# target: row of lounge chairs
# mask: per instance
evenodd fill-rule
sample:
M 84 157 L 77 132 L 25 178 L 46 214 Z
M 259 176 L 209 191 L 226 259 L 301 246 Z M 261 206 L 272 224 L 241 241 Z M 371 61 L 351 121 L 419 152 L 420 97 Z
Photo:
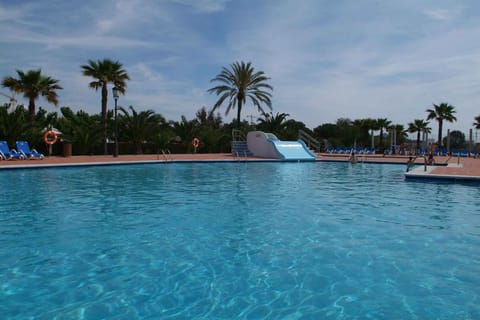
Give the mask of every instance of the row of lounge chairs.
M 452 149 L 450 154 L 449 154 L 447 149 L 443 148 L 445 149 L 438 150 L 440 149 L 435 149 L 433 153 L 434 153 L 435 156 L 447 156 L 452 155 L 450 156 L 471 157 L 476 157 L 478 156 L 478 152 L 477 150 L 473 150 L 470 152 L 464 149 L 459 150 L 454 148 L 455 149 Z M 422 156 L 426 156 L 431 152 L 427 149 L 419 149 L 418 151 L 418 155 Z
M 369 148 L 365 147 L 365 148 L 358 147 L 354 148 L 346 147 L 339 147 L 333 148 L 335 147 L 328 147 L 326 151 L 331 154 L 349 154 L 353 152 L 353 153 L 358 154 L 375 154 L 375 148 Z
M 468 151 L 464 149 L 460 150 L 456 149 L 452 149 L 452 156 L 469 157 L 469 156 L 474 157 L 478 157 L 478 154 L 477 150 L 473 150 L 469 153 Z
M 444 149 L 435 149 L 432 153 L 436 156 L 449 156 L 448 151 L 445 147 Z M 430 153 L 430 149 L 426 148 L 426 149 L 419 148 L 417 151 L 417 155 L 420 156 L 428 156 Z
M 348 147 L 329 147 L 325 152 L 332 154 L 349 154 L 353 153 L 358 154 L 375 154 L 375 148 L 369 148 L 365 147 L 365 148 L 358 147 L 354 148 Z M 478 150 L 473 150 L 470 152 L 464 149 L 460 150 L 452 149 L 450 155 L 446 148 L 440 150 L 435 148 L 434 155 L 437 156 L 445 156 L 452 155 L 450 156 L 471 157 L 478 157 L 479 155 Z M 429 149 L 421 149 L 421 148 L 417 150 L 417 156 L 426 156 L 430 153 Z M 407 154 L 400 151 L 396 150 L 398 154 Z
M 23 159 L 43 159 L 44 155 L 34 149 L 31 149 L 27 141 L 16 141 L 16 149 L 10 149 L 6 141 L 0 141 L 0 160 Z

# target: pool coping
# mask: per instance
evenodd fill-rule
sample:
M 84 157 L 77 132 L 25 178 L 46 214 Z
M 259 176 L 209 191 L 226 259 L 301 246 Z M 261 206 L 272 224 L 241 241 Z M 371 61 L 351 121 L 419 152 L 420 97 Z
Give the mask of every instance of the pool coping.
M 480 176 L 460 174 L 452 174 L 444 173 L 446 174 L 438 173 L 434 173 L 436 167 L 432 166 L 418 166 L 410 171 L 405 173 L 405 179 L 426 179 L 435 180 L 440 179 L 440 180 L 463 181 L 476 181 L 480 182 Z M 460 168 L 455 165 L 447 165 L 447 167 L 454 168 Z
M 56 168 L 86 167 L 97 166 L 106 166 L 127 165 L 150 164 L 159 164 L 182 163 L 215 163 L 238 162 L 253 162 L 252 160 L 224 160 L 220 159 L 204 160 L 192 160 L 179 159 L 175 160 L 149 160 L 127 161 L 116 161 L 112 162 L 106 161 L 80 162 L 63 163 L 31 164 L 23 164 L 4 166 L 0 165 L 0 170 L 14 170 Z M 255 162 L 282 162 L 277 160 L 273 159 L 260 159 L 253 161 Z

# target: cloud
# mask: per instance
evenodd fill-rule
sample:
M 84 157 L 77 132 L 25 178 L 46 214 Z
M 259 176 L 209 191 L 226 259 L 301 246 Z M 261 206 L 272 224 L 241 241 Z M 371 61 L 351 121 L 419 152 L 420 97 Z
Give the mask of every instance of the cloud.
M 429 3 L 410 0 L 391 2 L 368 1 L 358 2 L 321 2 L 314 0 L 245 1 L 181 0 L 159 1 L 134 0 L 102 1 L 85 0 L 50 3 L 31 1 L 0 3 L 0 19 L 2 54 L 0 58 L 0 75 L 10 75 L 17 69 L 42 68 L 43 72 L 59 79 L 65 88 L 60 95 L 61 103 L 95 112 L 99 109 L 99 95 L 87 87 L 89 79 L 81 75 L 80 66 L 90 59 L 112 58 L 121 62 L 131 77 L 126 95 L 121 98 L 121 104 L 156 110 L 171 119 L 179 119 L 182 114 L 191 119 L 200 107 L 212 105 L 217 97 L 205 92 L 211 85 L 210 80 L 233 61 L 251 61 L 255 69 L 264 71 L 273 86 L 273 112 L 284 112 L 312 128 L 327 122 L 335 122 L 339 117 L 360 118 L 389 118 L 392 122 L 404 124 L 426 116 L 425 109 L 436 103 L 446 101 L 458 107 L 458 122 L 448 126 L 468 129 L 478 113 L 476 104 L 480 99 L 480 46 L 476 40 L 480 34 L 477 18 L 480 8 L 476 3 L 451 3 L 444 1 Z M 246 104 L 243 115 L 256 114 L 256 108 Z
M 223 11 L 230 0 L 174 0 L 174 2 L 184 5 L 189 6 L 191 6 L 194 10 L 195 11 L 199 13 L 213 13 Z
M 333 122 L 340 117 L 360 118 L 367 117 L 389 117 L 392 121 L 405 124 L 415 118 L 424 118 L 426 108 L 439 99 L 458 101 L 459 94 L 474 96 L 470 83 L 476 82 L 480 47 L 469 39 L 475 39 L 480 33 L 476 26 L 458 24 L 445 29 L 441 26 L 433 26 L 422 20 L 415 7 L 388 4 L 384 6 L 364 6 L 362 11 L 354 5 L 336 5 L 316 7 L 314 2 L 297 2 L 283 1 L 273 8 L 265 8 L 265 12 L 259 10 L 262 17 L 262 27 L 257 30 L 247 17 L 245 24 L 251 28 L 234 28 L 229 37 L 238 52 L 236 56 L 255 57 L 256 65 L 272 77 L 275 89 L 274 95 L 275 107 L 296 115 L 300 119 L 304 119 L 311 127 L 326 121 Z M 462 9 L 453 9 L 449 20 L 461 13 Z M 427 11 L 439 18 L 442 11 Z M 467 120 L 461 119 L 464 126 Z
M 436 20 L 440 20 L 447 21 L 453 19 L 454 15 L 451 11 L 443 9 L 432 9 L 434 10 L 429 10 L 425 11 L 425 14 L 430 18 Z

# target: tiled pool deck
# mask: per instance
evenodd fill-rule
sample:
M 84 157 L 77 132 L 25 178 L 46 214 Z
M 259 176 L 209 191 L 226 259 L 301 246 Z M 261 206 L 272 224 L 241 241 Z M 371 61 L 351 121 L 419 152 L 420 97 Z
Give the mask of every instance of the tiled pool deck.
M 7 169 L 71 166 L 94 165 L 104 165 L 146 163 L 185 162 L 195 162 L 244 161 L 277 161 L 279 160 L 251 157 L 235 157 L 228 153 L 215 154 L 201 154 L 143 155 L 121 155 L 117 158 L 107 155 L 59 157 L 57 156 L 47 157 L 42 160 L 18 160 L 0 161 L 0 170 Z M 425 179 L 460 180 L 465 180 L 480 181 L 480 159 L 460 157 L 435 157 L 436 166 L 424 166 L 424 158 L 416 158 L 416 166 L 410 171 L 405 174 L 406 178 Z M 408 156 L 359 155 L 358 162 L 373 163 L 381 163 L 404 164 L 406 168 Z M 348 155 L 326 154 L 317 154 L 317 161 L 331 161 L 344 162 L 348 161 Z

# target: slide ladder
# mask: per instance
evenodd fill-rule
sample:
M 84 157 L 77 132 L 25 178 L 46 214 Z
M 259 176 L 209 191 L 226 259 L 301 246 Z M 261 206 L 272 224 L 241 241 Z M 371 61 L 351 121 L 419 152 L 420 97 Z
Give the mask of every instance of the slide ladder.
M 248 144 L 244 135 L 240 130 L 234 129 L 232 131 L 231 152 L 233 156 L 240 157 L 244 157 L 253 156 L 252 152 L 248 149 Z

